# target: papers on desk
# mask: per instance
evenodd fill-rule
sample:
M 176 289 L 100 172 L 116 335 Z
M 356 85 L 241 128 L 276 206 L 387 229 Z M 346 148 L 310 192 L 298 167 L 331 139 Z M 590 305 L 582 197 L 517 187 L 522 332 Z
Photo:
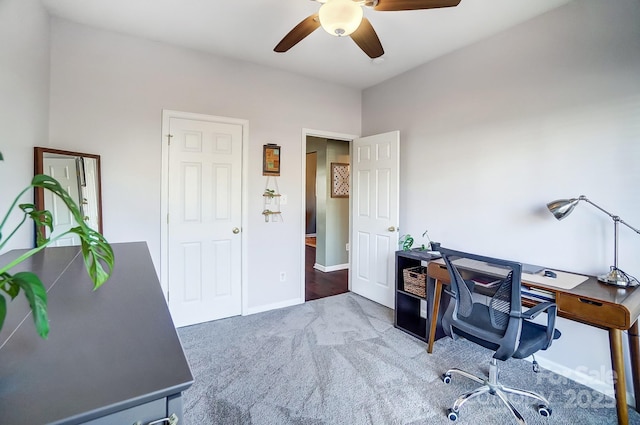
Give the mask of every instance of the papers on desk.
M 521 298 L 527 299 L 538 302 L 544 302 L 548 301 L 555 302 L 555 292 L 545 290 L 538 288 L 529 287 L 525 285 L 521 285 Z
M 479 277 L 475 277 L 471 280 L 475 283 L 474 284 L 487 288 L 492 288 L 496 286 L 502 282 L 502 279 L 497 279 L 487 276 L 477 276 Z

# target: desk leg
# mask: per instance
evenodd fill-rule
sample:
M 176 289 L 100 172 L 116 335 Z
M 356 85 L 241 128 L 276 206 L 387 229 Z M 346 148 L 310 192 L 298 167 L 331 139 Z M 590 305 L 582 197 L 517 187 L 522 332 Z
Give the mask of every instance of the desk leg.
M 442 288 L 442 283 L 437 278 L 435 281 L 434 291 L 433 306 L 430 318 L 430 329 L 428 339 L 428 345 L 427 352 L 432 353 L 436 333 L 437 323 L 437 319 L 439 312 L 439 308 L 441 296 Z
M 631 361 L 633 386 L 635 398 L 636 410 L 640 411 L 640 338 L 638 321 L 636 321 L 629 330 L 628 335 L 628 340 L 630 348 Z
M 618 420 L 618 424 L 624 425 L 628 425 L 628 410 L 626 396 L 626 385 L 623 350 L 622 339 L 622 331 L 618 329 L 609 329 L 610 349 L 613 369 L 615 374 L 614 379 L 614 387 L 616 399 L 616 404 Z

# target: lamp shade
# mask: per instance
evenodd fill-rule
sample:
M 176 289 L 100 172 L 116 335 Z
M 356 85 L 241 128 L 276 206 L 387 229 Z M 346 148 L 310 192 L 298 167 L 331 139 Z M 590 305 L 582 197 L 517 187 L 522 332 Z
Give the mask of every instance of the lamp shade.
M 551 213 L 555 216 L 556 219 L 561 220 L 571 213 L 579 201 L 581 199 L 574 198 L 570 199 L 561 199 L 553 201 L 547 204 L 547 207 Z
M 352 34 L 359 26 L 363 17 L 363 11 L 361 6 L 351 0 L 328 0 L 319 8 L 319 17 L 320 23 L 324 30 L 330 34 L 336 36 L 346 36 Z

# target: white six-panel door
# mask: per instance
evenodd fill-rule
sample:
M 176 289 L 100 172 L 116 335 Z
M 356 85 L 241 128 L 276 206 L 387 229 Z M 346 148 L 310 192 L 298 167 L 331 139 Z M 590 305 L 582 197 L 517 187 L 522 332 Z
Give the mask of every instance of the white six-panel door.
M 394 289 L 395 275 L 395 252 L 397 248 L 399 211 L 399 155 L 399 131 L 355 139 L 352 148 L 352 217 L 351 256 L 352 262 L 351 273 L 352 291 L 390 308 L 394 308 L 395 293 Z
M 169 129 L 171 136 L 168 159 L 168 295 L 170 311 L 176 326 L 184 326 L 240 314 L 242 310 L 241 283 L 241 255 L 242 129 L 242 125 L 176 118 L 170 118 Z
M 56 179 L 75 201 L 80 206 L 79 188 L 76 162 L 76 158 L 58 158 L 44 157 L 43 164 L 44 173 Z M 53 214 L 53 220 L 54 231 L 50 234 L 49 229 L 45 227 L 45 231 L 48 237 L 53 238 L 63 233 L 76 226 L 74 219 L 70 211 L 62 200 L 51 192 L 45 189 L 44 194 L 44 204 Z M 59 239 L 52 244 L 55 246 L 61 246 L 80 245 L 80 237 L 74 233 L 70 233 Z

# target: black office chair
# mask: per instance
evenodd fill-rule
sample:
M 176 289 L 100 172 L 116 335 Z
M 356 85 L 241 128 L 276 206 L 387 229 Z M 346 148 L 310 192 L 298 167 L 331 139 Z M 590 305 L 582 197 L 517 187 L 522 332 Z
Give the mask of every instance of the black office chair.
M 442 319 L 442 323 L 445 333 L 455 339 L 459 336 L 496 352 L 490 362 L 489 376 L 480 378 L 457 368 L 450 369 L 442 377 L 445 383 L 450 383 L 452 374 L 458 374 L 484 385 L 459 397 L 448 411 L 448 418 L 455 421 L 459 415 L 459 409 L 469 400 L 477 396 L 488 392 L 499 397 L 510 410 L 518 423 L 525 425 L 525 420 L 508 399 L 506 392 L 533 398 L 539 400 L 538 413 L 545 417 L 551 415 L 552 410 L 547 399 L 534 392 L 506 387 L 498 382 L 499 370 L 497 360 L 506 360 L 510 358 L 525 358 L 540 350 L 548 349 L 553 339 L 560 338 L 560 332 L 554 328 L 557 309 L 556 303 L 548 302 L 540 303 L 525 312 L 522 311 L 521 296 L 521 281 L 522 265 L 519 263 L 441 248 L 440 251 L 448 269 L 451 280 L 451 285 L 448 291 L 452 297 L 451 301 Z M 548 313 L 547 327 L 529 321 L 544 311 Z

